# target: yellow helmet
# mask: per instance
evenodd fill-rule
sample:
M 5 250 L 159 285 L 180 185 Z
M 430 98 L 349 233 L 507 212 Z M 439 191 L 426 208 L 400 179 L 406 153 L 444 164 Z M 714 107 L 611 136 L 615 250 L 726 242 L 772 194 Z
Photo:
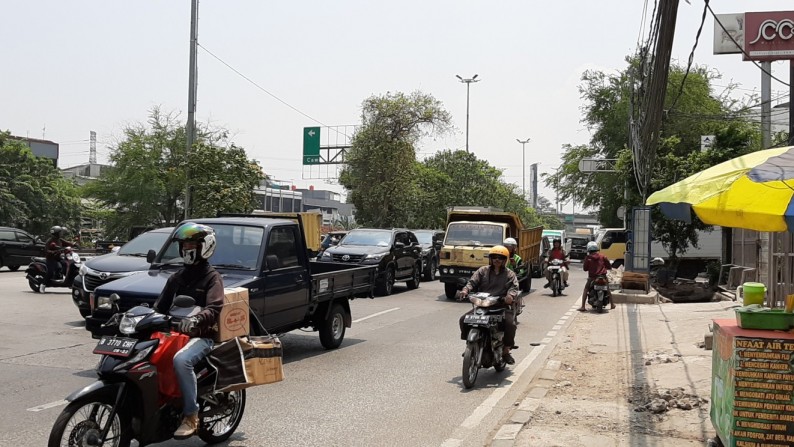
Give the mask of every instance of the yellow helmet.
M 501 245 L 496 245 L 491 248 L 489 252 L 489 257 L 491 256 L 498 255 L 505 256 L 503 257 L 508 258 L 510 256 L 507 248 Z

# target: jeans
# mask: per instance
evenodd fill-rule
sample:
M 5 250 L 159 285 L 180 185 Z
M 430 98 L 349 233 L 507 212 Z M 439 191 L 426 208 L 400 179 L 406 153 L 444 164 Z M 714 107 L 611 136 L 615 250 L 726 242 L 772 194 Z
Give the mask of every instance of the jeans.
M 195 364 L 207 356 L 213 346 L 213 339 L 205 338 L 192 338 L 182 349 L 175 354 L 173 361 L 175 371 L 183 398 L 183 416 L 197 414 L 199 409 L 197 401 L 197 384 L 194 369 Z
M 48 286 L 50 282 L 56 275 L 57 271 L 62 270 L 62 266 L 60 260 L 56 259 L 46 259 L 47 270 L 45 274 L 44 281 L 45 286 Z

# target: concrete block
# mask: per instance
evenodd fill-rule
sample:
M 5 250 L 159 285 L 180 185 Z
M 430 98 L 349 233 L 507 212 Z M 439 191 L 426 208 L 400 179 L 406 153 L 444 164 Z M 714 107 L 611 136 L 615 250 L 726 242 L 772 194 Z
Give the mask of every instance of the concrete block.
M 518 434 L 523 427 L 523 424 L 504 424 L 498 431 L 494 437 L 494 441 L 501 440 L 515 440 Z
M 557 360 L 548 360 L 546 364 L 545 369 L 552 370 L 559 370 L 561 367 L 561 361 Z
M 524 425 L 528 423 L 531 419 L 533 413 L 529 411 L 516 410 L 513 414 L 510 419 L 512 423 Z
M 536 411 L 539 407 L 542 401 L 541 399 L 537 398 L 526 397 L 519 405 L 518 410 L 532 412 Z
M 615 304 L 658 304 L 658 292 L 652 291 L 647 294 L 642 291 L 621 290 L 621 291 L 612 291 L 612 299 Z
M 539 375 L 540 378 L 545 379 L 552 380 L 556 378 L 557 372 L 558 371 L 554 370 L 542 369 Z
M 547 394 L 548 390 L 547 388 L 538 387 L 534 387 L 528 392 L 527 396 L 532 398 L 541 399 Z
M 704 339 L 704 348 L 707 350 L 712 350 L 713 348 L 713 333 L 709 332 L 705 334 Z

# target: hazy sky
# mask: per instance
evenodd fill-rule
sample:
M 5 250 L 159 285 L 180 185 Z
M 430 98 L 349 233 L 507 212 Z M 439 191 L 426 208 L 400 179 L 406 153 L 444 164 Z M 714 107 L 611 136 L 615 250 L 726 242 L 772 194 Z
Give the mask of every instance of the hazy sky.
M 446 137 L 424 142 L 418 153 L 421 158 L 443 149 L 465 148 L 466 87 L 454 77 L 480 75 L 470 92 L 470 150 L 504 171 L 505 180 L 522 185 L 522 150 L 516 138 L 533 140 L 526 145 L 527 189 L 530 163 L 540 163 L 540 172 L 551 172 L 559 165 L 561 145 L 586 143 L 590 135 L 580 122 L 579 78 L 585 69 L 621 70 L 626 56 L 636 49 L 644 7 L 643 0 L 501 1 L 280 1 L 202 0 L 199 9 L 199 43 L 260 87 L 255 86 L 199 47 L 197 119 L 230 129 L 233 141 L 261 164 L 267 173 L 301 187 L 313 186 L 341 191 L 341 187 L 304 178 L 307 171 L 301 166 L 302 130 L 306 126 L 358 124 L 362 100 L 374 94 L 420 90 L 437 97 L 452 114 L 458 131 Z M 98 161 L 103 163 L 125 124 L 143 122 L 154 105 L 186 116 L 190 12 L 190 0 L 82 1 L 29 1 L 5 1 L 0 36 L 3 67 L 0 71 L 0 128 L 18 135 L 52 140 L 61 144 L 60 168 L 88 162 L 89 130 L 98 132 Z M 725 77 L 718 85 L 740 82 L 743 95 L 760 89 L 760 71 L 751 63 L 742 61 L 740 55 L 712 55 L 713 19 L 708 15 L 694 61 L 718 69 Z M 673 57 L 684 64 L 688 58 L 703 11 L 703 1 L 680 2 Z M 717 14 L 792 9 L 791 0 L 724 0 L 711 4 Z M 773 73 L 788 80 L 788 63 L 773 63 Z M 554 191 L 541 186 L 540 194 L 554 200 Z M 309 117 L 304 116 L 261 90 L 266 90 Z M 788 89 L 773 81 L 773 93 Z

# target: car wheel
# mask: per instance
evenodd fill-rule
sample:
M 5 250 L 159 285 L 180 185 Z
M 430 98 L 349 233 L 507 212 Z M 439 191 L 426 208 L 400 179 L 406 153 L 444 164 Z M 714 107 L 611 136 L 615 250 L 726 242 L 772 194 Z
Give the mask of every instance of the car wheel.
M 433 257 L 428 264 L 428 266 L 425 270 L 424 275 L 424 279 L 427 281 L 431 281 L 435 280 L 436 275 L 438 267 L 438 263 L 437 258 Z
M 380 295 L 384 296 L 388 296 L 392 294 L 393 290 L 393 286 L 395 281 L 395 273 L 393 267 L 388 267 L 384 275 L 384 277 L 376 286 L 376 292 Z
M 15 271 L 19 270 L 20 266 L 18 265 L 10 265 L 8 266 L 7 266 L 10 271 Z
M 412 276 L 410 280 L 406 282 L 408 288 L 412 290 L 418 288 L 421 279 L 421 274 L 420 270 L 421 270 L 420 264 L 415 264 L 412 274 Z

